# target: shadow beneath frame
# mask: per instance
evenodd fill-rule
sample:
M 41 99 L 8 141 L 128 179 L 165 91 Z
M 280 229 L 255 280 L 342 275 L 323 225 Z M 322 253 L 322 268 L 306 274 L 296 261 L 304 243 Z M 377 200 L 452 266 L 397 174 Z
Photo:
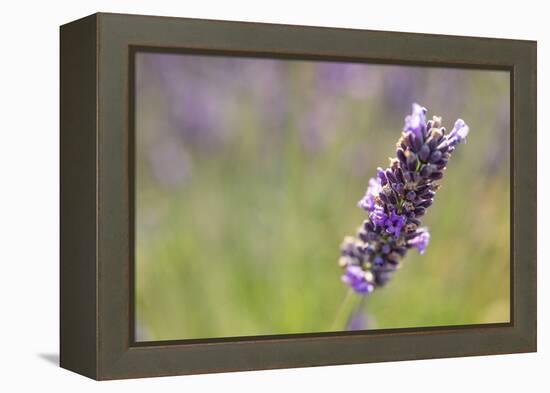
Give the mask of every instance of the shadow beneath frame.
M 60 359 L 59 354 L 55 353 L 42 353 L 37 355 L 38 357 L 51 364 L 57 366 L 59 366 L 59 361 Z

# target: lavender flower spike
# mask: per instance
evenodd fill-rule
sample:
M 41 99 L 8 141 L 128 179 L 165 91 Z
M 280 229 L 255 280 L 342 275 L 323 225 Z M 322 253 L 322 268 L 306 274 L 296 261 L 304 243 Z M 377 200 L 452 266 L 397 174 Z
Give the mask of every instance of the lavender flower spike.
M 430 235 L 427 228 L 421 227 L 421 218 L 432 204 L 448 162 L 458 143 L 465 141 L 469 128 L 461 118 L 456 121 L 453 129 L 446 134 L 440 117 L 434 116 L 432 120 L 426 121 L 427 109 L 416 103 L 412 105 L 412 114 L 405 118 L 405 125 L 401 138 L 397 141 L 396 158 L 390 159 L 390 165 L 387 169 L 378 168 L 376 178 L 371 178 L 365 195 L 357 205 L 366 212 L 368 216 L 359 229 L 356 237 L 347 237 L 342 244 L 339 265 L 345 270 L 341 280 L 359 294 L 366 295 L 387 283 L 400 265 L 401 260 L 410 248 L 417 248 L 420 254 L 424 253 L 429 243 Z

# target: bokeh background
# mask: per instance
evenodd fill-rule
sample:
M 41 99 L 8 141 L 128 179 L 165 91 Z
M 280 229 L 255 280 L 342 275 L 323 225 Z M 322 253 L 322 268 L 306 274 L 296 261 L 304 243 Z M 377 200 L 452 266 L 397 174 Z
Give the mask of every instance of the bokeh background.
M 459 116 L 471 126 L 467 145 L 461 145 L 453 156 L 434 203 L 423 220 L 431 233 L 431 243 L 422 257 L 412 249 L 391 281 L 359 304 L 368 319 L 368 329 L 475 324 L 509 321 L 510 249 L 509 72 L 499 71 L 249 58 L 140 52 L 136 56 L 136 334 L 138 341 L 322 332 L 347 328 L 334 322 L 348 288 L 340 281 L 339 246 L 345 235 L 353 235 L 367 215 L 356 206 L 377 166 L 387 166 L 413 101 L 428 107 L 430 116 L 441 115 L 448 130 Z M 360 303 L 355 294 L 350 301 Z

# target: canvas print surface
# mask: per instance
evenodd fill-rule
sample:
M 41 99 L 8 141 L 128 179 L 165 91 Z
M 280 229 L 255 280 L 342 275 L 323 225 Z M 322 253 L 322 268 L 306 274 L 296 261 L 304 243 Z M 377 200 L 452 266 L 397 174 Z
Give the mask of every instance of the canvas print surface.
M 501 323 L 510 322 L 510 73 L 505 71 L 174 53 L 140 52 L 135 55 L 135 317 L 135 336 L 138 341 L 173 340 Z

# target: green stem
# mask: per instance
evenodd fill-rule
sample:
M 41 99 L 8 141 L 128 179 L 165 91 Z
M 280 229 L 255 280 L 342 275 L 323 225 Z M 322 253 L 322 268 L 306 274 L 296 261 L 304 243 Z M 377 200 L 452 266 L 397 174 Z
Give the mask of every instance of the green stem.
M 357 298 L 354 294 L 353 289 L 349 288 L 342 302 L 339 307 L 332 325 L 331 331 L 338 331 L 345 330 L 346 324 L 353 309 L 356 302 Z M 361 296 L 362 298 L 365 296 Z

